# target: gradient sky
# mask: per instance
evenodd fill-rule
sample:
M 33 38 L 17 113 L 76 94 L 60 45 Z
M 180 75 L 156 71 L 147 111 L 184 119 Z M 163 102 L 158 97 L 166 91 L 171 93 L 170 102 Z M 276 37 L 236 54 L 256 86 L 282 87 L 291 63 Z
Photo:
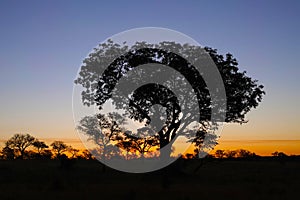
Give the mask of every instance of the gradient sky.
M 260 81 L 265 87 L 267 94 L 258 108 L 254 110 L 247 116 L 249 123 L 244 125 L 225 125 L 222 135 L 222 139 L 227 140 L 300 140 L 299 121 L 300 108 L 299 103 L 300 70 L 299 66 L 300 50 L 300 12 L 300 1 L 167 1 L 161 2 L 133 1 L 129 3 L 113 1 L 100 2 L 96 1 L 2 1 L 0 3 L 0 105 L 0 139 L 6 139 L 16 132 L 29 133 L 39 138 L 78 138 L 73 122 L 72 113 L 72 97 L 73 81 L 84 57 L 98 44 L 112 35 L 132 28 L 152 26 L 168 28 L 179 31 L 193 38 L 202 45 L 216 48 L 222 53 L 230 52 L 238 59 L 241 69 L 246 70 L 248 75 Z

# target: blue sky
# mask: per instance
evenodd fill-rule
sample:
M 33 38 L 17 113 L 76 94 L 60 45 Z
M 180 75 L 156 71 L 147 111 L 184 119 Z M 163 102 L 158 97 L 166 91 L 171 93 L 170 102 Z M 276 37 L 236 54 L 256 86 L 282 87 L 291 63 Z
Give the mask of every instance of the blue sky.
M 77 137 L 73 124 L 72 113 L 72 95 L 73 81 L 84 57 L 98 44 L 112 35 L 132 28 L 153 26 L 168 28 L 179 31 L 193 38 L 202 45 L 217 48 L 222 53 L 230 52 L 238 59 L 242 70 L 246 70 L 250 76 L 255 78 L 265 85 L 267 94 L 258 109 L 252 111 L 248 116 L 250 122 L 242 127 L 238 125 L 226 126 L 223 134 L 224 138 L 232 139 L 300 139 L 300 132 L 298 126 L 300 110 L 299 79 L 300 71 L 299 66 L 300 50 L 299 1 L 161 1 L 130 1 L 130 3 L 114 1 L 2 1 L 0 3 L 0 93 L 0 138 L 6 138 L 17 132 L 27 132 L 39 137 Z

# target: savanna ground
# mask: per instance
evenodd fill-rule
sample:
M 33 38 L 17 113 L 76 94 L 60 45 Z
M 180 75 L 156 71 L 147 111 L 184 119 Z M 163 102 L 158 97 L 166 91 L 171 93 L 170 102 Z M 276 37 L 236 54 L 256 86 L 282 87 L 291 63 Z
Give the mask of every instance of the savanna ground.
M 290 199 L 300 197 L 300 160 L 298 159 L 283 161 L 271 159 L 247 160 L 213 160 L 205 160 L 202 166 L 199 160 L 179 160 L 168 167 L 158 171 L 144 174 L 133 174 L 116 171 L 108 168 L 104 168 L 102 164 L 94 160 L 77 160 L 73 163 L 69 163 L 62 165 L 59 160 L 13 160 L 9 161 L 3 160 L 0 161 L 0 200 L 13 199 L 109 199 L 135 200 L 160 199 L 188 200 L 199 199 Z

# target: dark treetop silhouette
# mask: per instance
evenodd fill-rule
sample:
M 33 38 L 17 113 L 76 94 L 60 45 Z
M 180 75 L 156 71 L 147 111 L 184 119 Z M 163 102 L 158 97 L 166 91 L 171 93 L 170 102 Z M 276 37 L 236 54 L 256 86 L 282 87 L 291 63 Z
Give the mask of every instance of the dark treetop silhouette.
M 24 158 L 26 149 L 34 144 L 35 140 L 36 139 L 32 136 L 28 134 L 15 134 L 5 143 L 7 150 L 8 148 L 17 151 L 18 156 L 23 159 Z
M 68 150 L 68 147 L 64 142 L 60 141 L 55 141 L 49 146 L 51 146 L 53 151 L 55 152 L 56 156 L 56 158 L 59 158 L 62 154 L 64 152 Z
M 82 97 L 82 103 L 88 106 L 96 104 L 101 111 L 105 102 L 110 98 L 115 108 L 125 110 L 124 116 L 137 121 L 142 122 L 147 125 L 156 120 L 159 125 L 159 121 L 164 121 L 161 127 L 154 127 L 157 132 L 151 140 L 157 137 L 157 144 L 160 149 L 173 141 L 179 135 L 184 136 L 196 145 L 199 151 L 205 137 L 209 136 L 212 144 L 216 141 L 216 136 L 210 135 L 209 130 L 215 122 L 211 122 L 212 110 L 216 105 L 212 104 L 210 92 L 202 76 L 188 60 L 198 61 L 203 56 L 208 53 L 217 67 L 223 80 L 226 93 L 226 100 L 227 102 L 225 122 L 246 123 L 245 116 L 252 108 L 256 108 L 261 101 L 264 94 L 263 87 L 250 77 L 246 76 L 246 72 L 238 72 L 238 61 L 229 52 L 225 57 L 218 54 L 216 49 L 205 47 L 203 52 L 202 48 L 186 44 L 182 45 L 174 42 L 162 42 L 158 44 L 148 44 L 144 42 L 138 42 L 130 48 L 125 45 L 119 45 L 108 39 L 107 43 L 102 44 L 97 48 L 84 60 L 78 77 L 74 82 L 83 86 Z M 125 86 L 118 90 L 118 93 L 114 93 L 117 84 L 121 79 L 125 79 L 129 80 L 127 84 L 139 85 L 139 80 L 145 77 L 156 77 L 157 70 L 153 66 L 153 71 L 146 71 L 140 70 L 133 79 L 126 75 L 137 67 L 146 64 L 159 64 L 170 67 L 181 74 L 181 78 L 175 74 L 170 74 L 164 85 L 156 83 L 143 85 L 135 90 L 128 93 Z M 185 130 L 194 120 L 201 125 L 192 128 L 197 128 L 196 136 L 192 136 L 188 133 L 191 128 Z M 192 111 L 198 107 L 201 114 L 199 119 L 192 113 L 182 113 L 181 108 L 191 108 Z M 181 88 L 184 83 L 185 78 L 194 90 L 190 91 Z M 118 139 L 119 143 L 121 138 L 128 143 L 129 139 L 128 134 L 121 133 L 128 137 L 112 137 L 109 139 Z M 177 96 L 170 90 L 166 86 L 176 88 L 181 93 Z M 187 101 L 185 97 L 192 97 L 192 93 L 196 94 L 196 101 Z M 163 117 L 157 117 L 157 113 L 163 113 L 164 108 L 167 116 Z M 101 127 L 99 131 L 93 134 L 102 134 L 105 127 Z M 165 151 L 165 155 L 159 156 L 170 156 L 171 147 L 169 151 Z M 140 139 L 140 136 L 133 136 L 129 137 L 132 138 Z M 117 59 L 112 59 L 112 55 L 116 55 Z M 159 108 L 155 107 L 156 104 L 161 105 Z M 100 119 L 100 123 L 103 115 L 99 115 Z M 144 135 L 145 138 L 151 135 Z M 183 55 L 186 59 L 178 55 Z M 134 146 L 134 142 L 129 144 Z M 181 130 L 178 126 L 182 126 Z M 88 129 L 84 132 L 88 133 Z
M 99 156 L 104 159 L 104 158 L 108 158 L 113 152 L 112 152 L 114 149 L 112 143 L 111 145 L 111 141 L 115 141 L 121 136 L 119 136 L 124 130 L 120 127 L 126 123 L 124 119 L 119 113 L 115 112 L 111 113 L 110 112 L 107 116 L 103 114 L 101 114 L 94 116 L 86 116 L 82 119 L 80 120 L 80 124 L 77 128 L 81 131 L 88 135 L 90 140 L 92 140 L 100 149 Z
M 34 143 L 33 144 L 33 145 L 36 149 L 39 155 L 41 155 L 42 150 L 48 148 L 48 145 L 44 144 L 46 143 L 42 141 L 39 141 L 37 138 Z

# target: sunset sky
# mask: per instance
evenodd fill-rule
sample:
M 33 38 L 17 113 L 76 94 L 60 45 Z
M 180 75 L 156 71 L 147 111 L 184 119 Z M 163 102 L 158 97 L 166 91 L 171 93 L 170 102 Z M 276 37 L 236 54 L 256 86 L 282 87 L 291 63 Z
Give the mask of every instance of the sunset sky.
M 247 115 L 248 123 L 243 125 L 235 124 L 225 124 L 218 148 L 243 148 L 255 151 L 262 154 L 269 154 L 274 150 L 284 151 L 290 154 L 300 154 L 300 132 L 299 127 L 300 103 L 300 69 L 299 65 L 300 51 L 300 12 L 300 1 L 167 1 L 163 3 L 159 1 L 148 2 L 133 1 L 129 3 L 113 1 L 100 2 L 96 1 L 2 1 L 0 3 L 0 93 L 0 140 L 5 140 L 16 133 L 29 133 L 38 138 L 44 139 L 55 138 L 68 139 L 70 143 L 75 143 L 79 138 L 74 126 L 72 114 L 72 96 L 73 82 L 82 61 L 95 46 L 114 34 L 133 28 L 144 27 L 163 27 L 179 31 L 191 37 L 204 46 L 209 46 L 217 49 L 223 54 L 230 52 L 238 59 L 241 70 L 246 70 L 248 75 L 256 79 L 265 86 L 266 95 L 257 109 L 253 110 Z

